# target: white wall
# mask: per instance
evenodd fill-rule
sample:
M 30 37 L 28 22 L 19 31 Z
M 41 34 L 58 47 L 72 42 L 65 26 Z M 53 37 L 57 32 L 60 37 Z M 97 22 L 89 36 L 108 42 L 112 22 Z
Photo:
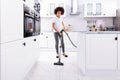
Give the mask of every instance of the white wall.
M 120 8 L 120 0 L 117 0 L 118 4 L 118 8 Z
M 70 24 L 72 27 L 72 31 L 85 31 L 86 29 L 87 24 L 86 19 L 82 16 L 84 16 L 84 3 L 87 1 L 92 1 L 90 0 L 78 0 L 78 12 L 80 12 L 80 15 L 68 15 L 70 14 L 71 6 L 71 0 L 65 0 L 66 4 L 66 12 L 67 14 L 65 18 L 64 17 L 64 22 L 66 26 Z M 42 31 L 51 31 L 51 19 L 53 18 L 42 18 L 41 23 L 42 29 L 41 27 Z M 112 26 L 113 24 L 113 18 L 90 18 L 88 19 L 102 20 L 103 20 L 105 26 Z M 95 1 L 97 0 L 92 0 Z

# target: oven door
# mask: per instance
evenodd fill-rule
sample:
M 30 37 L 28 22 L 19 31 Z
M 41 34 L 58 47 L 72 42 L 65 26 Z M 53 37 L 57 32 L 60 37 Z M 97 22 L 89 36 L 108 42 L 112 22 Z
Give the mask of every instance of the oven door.
M 27 37 L 34 36 L 34 18 L 27 16 L 25 16 L 24 19 L 24 37 Z
M 41 25 L 40 27 L 41 23 L 40 25 L 40 19 L 37 20 L 36 18 L 35 23 L 35 35 L 39 35 L 41 30 Z

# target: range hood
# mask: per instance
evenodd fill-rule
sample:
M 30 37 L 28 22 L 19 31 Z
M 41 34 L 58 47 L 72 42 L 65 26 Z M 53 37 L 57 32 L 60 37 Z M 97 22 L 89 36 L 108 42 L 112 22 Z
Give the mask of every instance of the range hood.
M 71 0 L 71 11 L 70 15 L 78 15 L 79 14 L 78 9 L 78 0 Z

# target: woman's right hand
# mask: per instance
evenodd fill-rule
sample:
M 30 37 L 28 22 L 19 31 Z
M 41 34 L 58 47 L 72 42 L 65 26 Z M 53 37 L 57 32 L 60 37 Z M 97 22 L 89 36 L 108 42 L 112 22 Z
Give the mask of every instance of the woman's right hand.
M 61 35 L 62 37 L 62 33 L 60 32 L 58 32 L 60 37 Z

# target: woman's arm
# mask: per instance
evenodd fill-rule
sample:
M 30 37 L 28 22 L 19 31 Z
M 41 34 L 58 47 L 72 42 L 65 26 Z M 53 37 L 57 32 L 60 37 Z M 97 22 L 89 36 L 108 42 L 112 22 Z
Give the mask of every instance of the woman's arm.
M 65 26 L 63 21 L 62 23 L 64 31 L 65 30 Z

